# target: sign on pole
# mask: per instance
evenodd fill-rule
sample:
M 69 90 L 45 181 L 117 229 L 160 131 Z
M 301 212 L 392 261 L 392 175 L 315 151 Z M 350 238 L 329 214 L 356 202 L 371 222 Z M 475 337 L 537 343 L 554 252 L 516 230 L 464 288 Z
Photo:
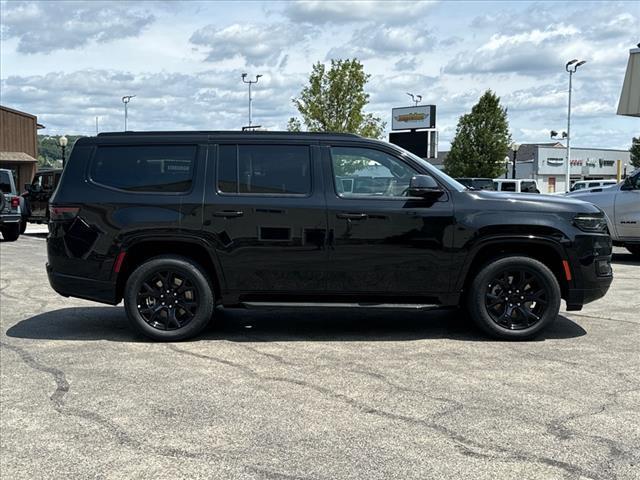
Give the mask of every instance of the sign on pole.
M 425 105 L 423 106 L 418 106 L 394 108 L 392 110 L 392 130 L 430 129 L 435 128 L 436 112 L 436 105 Z

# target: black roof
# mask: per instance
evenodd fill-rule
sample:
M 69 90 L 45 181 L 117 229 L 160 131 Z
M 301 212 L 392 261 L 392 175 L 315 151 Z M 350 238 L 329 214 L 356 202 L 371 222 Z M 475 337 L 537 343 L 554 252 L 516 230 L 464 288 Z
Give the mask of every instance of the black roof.
M 96 135 L 100 137 L 127 136 L 188 136 L 199 135 L 222 136 L 235 136 L 242 137 L 255 136 L 274 137 L 293 136 L 303 138 L 314 137 L 361 138 L 359 135 L 350 133 L 318 132 L 300 132 L 278 131 L 205 131 L 137 131 L 115 132 L 103 132 Z

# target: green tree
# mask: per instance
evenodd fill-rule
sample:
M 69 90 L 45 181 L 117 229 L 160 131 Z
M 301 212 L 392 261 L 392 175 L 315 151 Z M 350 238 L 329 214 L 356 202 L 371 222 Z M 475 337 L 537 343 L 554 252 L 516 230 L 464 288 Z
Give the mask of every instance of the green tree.
M 640 137 L 633 137 L 632 141 L 632 145 L 630 149 L 630 156 L 631 164 L 636 168 L 640 168 Z
M 61 167 L 61 148 L 59 145 L 59 140 L 60 136 L 39 135 L 37 136 L 38 144 L 38 167 Z M 83 136 L 67 135 L 68 143 L 66 150 L 66 158 L 68 159 L 74 143 Z
M 445 169 L 448 174 L 455 177 L 482 177 L 495 178 L 505 171 L 504 161 L 511 139 L 507 116 L 507 110 L 500 105 L 500 98 L 488 89 L 480 98 L 477 104 L 472 108 L 471 112 L 460 117 L 450 151 L 445 161 Z
M 309 84 L 302 89 L 298 98 L 294 98 L 293 102 L 302 117 L 302 121 L 296 118 L 290 118 L 288 125 L 289 131 L 301 131 L 303 122 L 309 132 L 336 132 L 353 133 L 372 138 L 381 138 L 386 124 L 379 118 L 370 113 L 366 113 L 364 109 L 369 102 L 369 95 L 365 91 L 365 86 L 371 75 L 365 74 L 363 65 L 356 59 L 332 60 L 330 68 L 319 62 L 314 64 L 309 79 Z

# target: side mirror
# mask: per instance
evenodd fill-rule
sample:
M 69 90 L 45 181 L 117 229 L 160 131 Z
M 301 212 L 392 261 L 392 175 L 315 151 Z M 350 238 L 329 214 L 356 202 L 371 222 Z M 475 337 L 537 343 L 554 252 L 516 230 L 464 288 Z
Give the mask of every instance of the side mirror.
M 418 197 L 434 199 L 438 198 L 443 195 L 444 191 L 436 181 L 430 175 L 416 175 L 411 178 L 408 190 L 408 195 L 411 197 Z

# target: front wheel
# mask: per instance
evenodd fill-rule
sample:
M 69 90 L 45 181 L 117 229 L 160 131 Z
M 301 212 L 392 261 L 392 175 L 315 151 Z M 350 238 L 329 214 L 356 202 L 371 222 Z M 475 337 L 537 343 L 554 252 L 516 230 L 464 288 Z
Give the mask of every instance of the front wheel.
M 175 256 L 162 256 L 150 259 L 135 269 L 126 283 L 124 299 L 125 307 L 129 320 L 136 329 L 146 336 L 158 341 L 177 341 L 191 338 L 197 335 L 205 328 L 212 318 L 214 306 L 214 298 L 210 282 L 205 272 L 198 264 L 187 258 Z
M 511 340 L 522 340 L 532 338 L 554 321 L 558 315 L 561 299 L 560 287 L 555 276 L 547 266 L 531 257 L 510 256 L 495 260 L 481 268 L 472 282 L 467 304 L 471 317 L 480 328 L 495 338 Z

